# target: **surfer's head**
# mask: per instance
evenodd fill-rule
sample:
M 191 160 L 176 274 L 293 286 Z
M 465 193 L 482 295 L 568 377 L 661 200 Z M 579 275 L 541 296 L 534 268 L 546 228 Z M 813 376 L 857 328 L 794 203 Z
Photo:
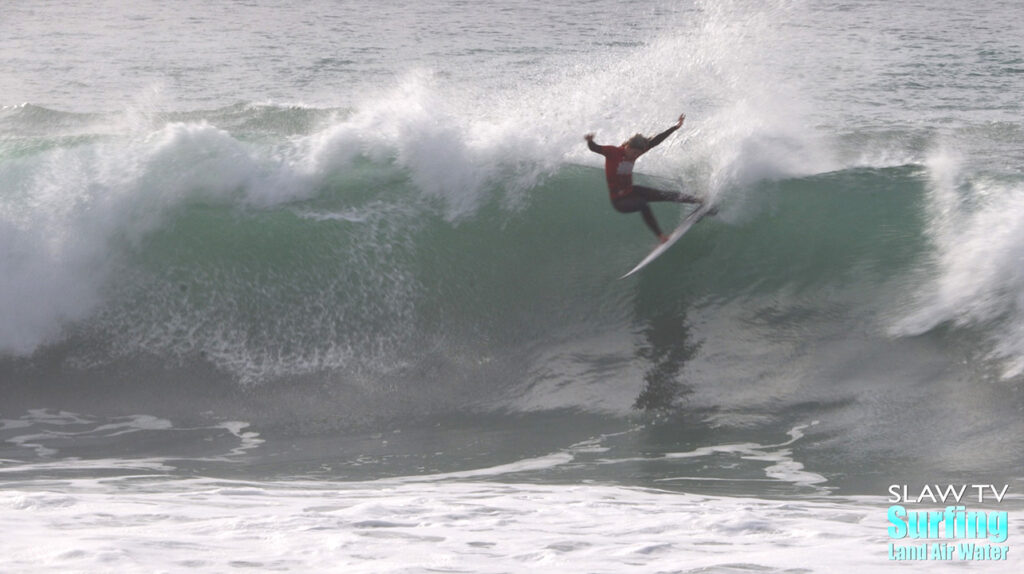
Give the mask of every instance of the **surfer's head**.
M 637 133 L 623 144 L 628 148 L 643 152 L 648 150 L 650 146 L 650 142 L 647 137 L 639 133 Z
M 650 143 L 647 137 L 641 134 L 637 133 L 623 144 L 626 159 L 630 161 L 634 161 L 641 155 L 647 151 L 650 147 Z

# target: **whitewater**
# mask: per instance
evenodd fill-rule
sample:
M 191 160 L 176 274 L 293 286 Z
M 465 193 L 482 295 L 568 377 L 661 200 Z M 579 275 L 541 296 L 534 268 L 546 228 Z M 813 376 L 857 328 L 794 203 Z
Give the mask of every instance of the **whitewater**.
M 355 2 L 45 2 L 6 5 L 0 21 L 0 538 L 0 572 L 63 572 L 674 572 L 1019 571 L 1024 453 L 1024 129 L 1024 7 L 1015 2 L 664 1 L 359 3 Z M 1010 514 L 1006 560 L 893 561 L 887 520 L 889 486 L 1008 484 L 1006 499 L 980 507 Z M 618 279 L 655 245 L 639 216 L 618 214 L 609 206 L 601 157 L 587 150 L 584 133 L 608 144 L 666 129 L 685 111 L 685 126 L 636 163 L 638 183 L 698 195 L 720 208 L 636 277 Z M 682 220 L 688 210 L 660 204 L 654 210 L 665 229 Z M 941 511 L 945 504 L 914 503 L 910 511 Z

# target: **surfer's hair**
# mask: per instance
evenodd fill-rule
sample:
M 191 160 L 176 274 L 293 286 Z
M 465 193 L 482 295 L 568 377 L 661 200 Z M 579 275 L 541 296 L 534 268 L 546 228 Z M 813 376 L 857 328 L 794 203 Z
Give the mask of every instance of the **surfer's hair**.
M 650 147 L 650 143 L 648 138 L 641 134 L 637 133 L 627 140 L 626 145 L 631 148 L 639 150 L 646 150 Z

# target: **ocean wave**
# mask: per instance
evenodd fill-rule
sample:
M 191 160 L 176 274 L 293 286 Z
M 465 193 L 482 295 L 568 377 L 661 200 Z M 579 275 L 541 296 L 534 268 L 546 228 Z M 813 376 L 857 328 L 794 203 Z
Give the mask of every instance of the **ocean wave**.
M 207 360 L 246 382 L 353 367 L 393 370 L 440 347 L 454 354 L 487 356 L 500 345 L 526 349 L 533 340 L 560 342 L 585 331 L 625 332 L 634 318 L 620 307 L 636 296 L 636 284 L 609 281 L 643 253 L 650 240 L 642 226 L 607 209 L 600 168 L 578 142 L 553 163 L 550 143 L 538 146 L 527 130 L 466 120 L 450 126 L 455 109 L 435 107 L 430 78 L 413 78 L 389 100 L 362 110 L 332 112 L 309 134 L 229 132 L 207 121 L 169 121 L 157 129 L 6 159 L 3 231 L 9 249 L 2 285 L 5 318 L 0 347 L 18 357 L 72 336 L 106 342 L 86 363 L 143 352 L 180 360 Z M 786 146 L 787 134 L 751 129 L 725 154 L 720 140 L 700 144 L 692 132 L 689 162 L 705 162 L 679 179 L 661 169 L 681 151 L 670 147 L 640 179 L 662 187 L 680 186 L 700 171 L 716 173 L 719 181 L 687 190 L 717 198 L 723 213 L 694 230 L 691 239 L 665 256 L 640 282 L 686 289 L 719 302 L 792 290 L 887 291 L 894 275 L 911 277 L 943 224 L 927 217 L 927 190 L 939 173 L 933 164 L 848 167 L 830 172 L 788 167 L 803 154 L 801 146 Z M 271 113 L 266 106 L 234 106 L 216 113 L 254 118 Z M 273 109 L 273 114 L 296 114 L 307 121 L 308 110 Z M 934 321 L 914 330 L 901 323 L 893 333 L 920 333 Z M 669 225 L 676 211 L 659 206 L 660 217 Z

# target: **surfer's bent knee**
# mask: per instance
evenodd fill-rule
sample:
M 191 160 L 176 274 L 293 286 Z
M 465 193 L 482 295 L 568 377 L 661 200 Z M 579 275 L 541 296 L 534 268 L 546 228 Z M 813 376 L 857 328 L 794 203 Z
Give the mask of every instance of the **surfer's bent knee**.
M 643 209 L 647 202 L 639 197 L 620 197 L 612 200 L 612 205 L 615 210 L 621 213 L 634 213 Z

